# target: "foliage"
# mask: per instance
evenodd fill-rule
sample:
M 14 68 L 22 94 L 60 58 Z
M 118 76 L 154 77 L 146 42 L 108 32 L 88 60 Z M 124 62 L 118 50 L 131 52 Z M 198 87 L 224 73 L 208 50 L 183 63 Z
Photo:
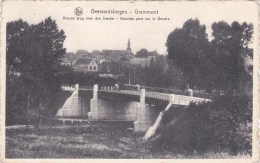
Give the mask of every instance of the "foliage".
M 73 85 L 78 84 L 82 86 L 94 86 L 92 85 L 97 84 L 100 86 L 104 85 L 107 86 L 114 86 L 116 83 L 116 79 L 111 77 L 100 77 L 95 73 L 87 73 L 74 71 L 72 70 L 68 67 L 65 68 L 69 68 L 68 69 L 61 73 L 61 84 L 66 85 Z
M 142 49 L 138 51 L 137 50 L 135 57 L 140 58 L 147 58 L 148 56 L 148 50 L 146 49 Z
M 206 29 L 205 25 L 201 25 L 198 19 L 193 20 L 191 19 L 184 23 L 183 28 L 178 28 L 169 34 L 166 44 L 169 58 L 173 60 L 176 65 L 182 69 L 183 73 L 187 74 L 188 82 L 193 86 L 203 87 L 204 83 L 201 79 L 206 77 L 209 73 L 207 67 L 208 63 L 210 66 L 209 60 L 206 58 L 209 53 L 209 42 L 207 38 Z
M 212 151 L 214 152 L 227 151 L 232 155 L 236 155 L 241 152 L 251 153 L 251 139 L 248 139 L 247 134 L 251 135 L 250 125 L 252 122 L 252 99 L 243 95 L 241 96 L 217 96 L 211 103 L 191 104 L 187 108 L 179 107 L 172 107 L 165 115 L 162 122 L 163 126 L 160 131 L 159 136 L 152 144 L 153 149 L 161 150 L 162 149 L 183 153 L 192 153 L 195 151 L 201 153 Z M 247 126 L 247 132 L 243 133 L 243 126 Z
M 212 27 L 213 31 L 213 36 L 214 38 L 211 43 L 212 45 L 212 54 L 211 59 L 214 61 L 212 65 L 212 73 L 214 76 L 212 79 L 214 88 L 231 92 L 238 91 L 241 93 L 241 87 L 244 87 L 245 84 L 252 81 L 252 77 L 245 67 L 245 57 L 252 57 L 252 50 L 248 46 L 251 41 L 253 28 L 251 24 L 244 23 L 240 25 L 238 22 L 234 22 L 230 25 L 222 21 L 223 22 L 213 23 Z
M 6 51 L 7 55 L 7 99 L 7 110 L 11 112 L 16 112 L 19 107 L 20 112 L 17 113 L 24 116 L 28 113 L 28 109 L 39 106 L 40 102 L 44 106 L 46 106 L 44 99 L 53 93 L 59 90 L 60 86 L 60 73 L 61 69 L 60 62 L 65 52 L 63 45 L 65 38 L 63 30 L 59 30 L 56 22 L 49 17 L 38 24 L 34 25 L 30 25 L 22 20 L 7 22 L 7 47 Z
M 230 26 L 225 22 L 212 23 L 213 39 L 210 43 L 207 37 L 205 25 L 201 25 L 198 19 L 190 19 L 184 23 L 183 28 L 178 28 L 169 34 L 166 45 L 167 47 L 169 59 L 172 59 L 175 64 L 180 68 L 187 77 L 187 81 L 190 85 L 205 89 L 229 92 L 230 93 L 241 92 L 241 88 L 245 87 L 252 79 L 252 75 L 248 72 L 244 62 L 246 57 L 248 58 L 252 57 L 252 49 L 248 48 L 251 41 L 253 32 L 253 28 L 252 24 L 233 22 Z M 250 71 L 250 68 L 247 69 Z
M 132 84 L 138 84 L 147 86 L 158 87 L 162 87 L 162 85 L 165 87 L 171 87 L 176 88 L 180 87 L 183 82 L 184 78 L 180 69 L 176 68 L 173 64 L 168 62 L 167 58 L 165 56 L 159 55 L 160 56 L 156 56 L 152 57 L 149 65 L 144 67 L 140 66 L 133 65 L 125 63 L 124 63 L 119 66 L 115 66 L 122 71 L 119 72 L 124 75 L 116 80 L 120 83 L 128 83 L 130 78 L 131 85 Z M 119 64 L 113 64 L 113 66 L 117 65 Z

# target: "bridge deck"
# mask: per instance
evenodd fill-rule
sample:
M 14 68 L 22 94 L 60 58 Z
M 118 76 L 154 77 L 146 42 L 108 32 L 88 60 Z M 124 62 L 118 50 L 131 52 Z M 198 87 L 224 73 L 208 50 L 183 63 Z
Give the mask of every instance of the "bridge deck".
M 145 97 L 155 99 L 172 102 L 170 103 L 174 104 L 179 105 L 187 105 L 191 102 L 196 102 L 209 101 L 211 100 L 203 98 L 190 96 L 171 94 L 163 93 L 146 91 Z M 97 91 L 105 92 L 109 92 L 119 94 L 132 95 L 136 96 L 140 96 L 140 91 L 134 90 L 116 90 L 115 87 L 100 87 L 102 88 Z M 82 87 L 78 89 L 81 90 L 86 90 L 91 91 L 94 89 L 91 87 Z M 61 87 L 65 90 L 73 91 L 72 87 L 66 88 L 68 87 Z M 174 95 L 174 98 L 171 97 Z
M 172 94 L 161 93 L 155 92 L 146 92 L 146 97 L 151 98 L 167 101 L 170 101 L 174 104 L 183 105 L 187 105 L 191 102 L 193 101 L 194 102 L 209 101 L 211 100 L 207 99 L 196 97 L 180 95 L 174 95 L 174 99 L 175 100 L 171 101 L 172 95 Z M 130 90 L 102 90 L 102 89 L 98 91 L 107 92 L 108 92 L 120 94 L 126 94 L 131 95 L 140 96 L 140 91 Z

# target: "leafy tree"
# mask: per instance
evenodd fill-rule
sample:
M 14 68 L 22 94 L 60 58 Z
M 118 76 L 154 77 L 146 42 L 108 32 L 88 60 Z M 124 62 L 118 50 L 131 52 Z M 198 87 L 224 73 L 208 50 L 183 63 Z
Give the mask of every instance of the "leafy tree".
M 148 50 L 146 49 L 142 49 L 138 51 L 137 50 L 135 57 L 140 58 L 147 58 L 148 56 Z
M 234 22 L 230 25 L 222 21 L 223 22 L 213 23 L 212 27 L 213 31 L 213 36 L 214 38 L 211 43 L 212 45 L 212 60 L 214 61 L 212 70 L 213 70 L 212 74 L 214 74 L 213 82 L 215 88 L 226 91 L 234 93 L 238 91 L 247 83 L 252 79 L 251 75 L 247 71 L 245 67 L 245 57 L 249 57 L 252 58 L 252 50 L 248 47 L 251 41 L 253 32 L 253 28 L 252 24 L 242 23 L 244 24 L 239 24 L 238 22 Z
M 29 25 L 28 23 L 23 21 L 23 20 L 20 19 L 17 21 L 7 23 L 6 28 L 6 34 L 7 32 L 6 41 L 6 52 L 7 52 L 6 56 L 7 64 L 6 62 L 7 68 L 7 75 L 17 72 L 17 68 L 21 61 L 21 57 L 23 56 L 23 49 L 22 49 L 26 35 L 26 31 L 28 31 Z
M 216 97 L 211 103 L 203 103 L 197 104 L 191 103 L 188 107 L 184 108 L 180 106 L 174 106 L 165 112 L 162 118 L 162 122 L 155 138 L 156 139 L 151 139 L 152 146 L 154 151 L 169 150 L 178 153 L 192 153 L 195 151 L 201 153 L 228 151 L 231 155 L 236 155 L 239 153 L 251 153 L 251 141 L 247 135 L 252 135 L 250 130 L 245 132 L 245 125 L 252 122 L 252 98 L 243 95 L 235 96 L 226 95 Z
M 240 89 L 246 87 L 252 79 L 249 72 L 251 67 L 245 68 L 245 58 L 252 58 L 253 50 L 248 46 L 251 42 L 253 31 L 253 25 L 245 23 L 241 24 L 234 22 L 230 25 L 224 22 L 213 23 L 212 27 L 213 33 L 213 39 L 210 43 L 207 38 L 206 29 L 205 25 L 200 25 L 199 20 L 195 19 L 195 20 L 190 19 L 184 23 L 183 27 L 175 30 L 169 34 L 166 45 L 167 47 L 169 59 L 172 59 L 175 64 L 180 68 L 187 77 L 187 81 L 193 86 L 195 86 L 209 90 L 215 89 L 219 91 L 225 91 L 230 93 L 245 92 L 245 89 Z
M 71 66 L 74 60 L 75 61 L 77 57 L 77 55 L 73 53 L 67 53 L 65 54 L 65 58 L 67 58 L 69 60 L 70 64 Z
M 57 91 L 60 87 L 60 83 L 59 78 L 61 70 L 60 61 L 65 51 L 63 44 L 65 37 L 63 30 L 59 30 L 56 22 L 49 17 L 40 23 L 36 25 L 29 25 L 21 20 L 11 22 L 7 23 L 7 72 L 7 81 L 14 80 L 18 80 L 21 84 L 17 89 L 11 92 L 7 88 L 7 99 L 11 98 L 10 96 L 14 95 L 21 90 L 23 97 L 27 97 L 27 99 L 23 99 L 20 101 L 27 105 L 27 111 L 29 108 L 31 99 L 36 99 L 39 105 L 44 107 L 46 104 L 46 98 L 50 96 L 53 92 Z M 7 85 L 10 84 L 8 88 L 17 86 L 17 83 L 12 82 L 8 82 Z M 7 102 L 8 107 L 12 108 L 18 103 L 16 102 L 12 104 Z M 13 97 L 18 99 L 18 96 Z
M 206 82 L 206 78 L 209 74 L 208 67 L 211 63 L 207 63 L 211 60 L 207 60 L 207 56 L 209 52 L 210 48 L 209 43 L 206 32 L 206 28 L 205 25 L 201 25 L 198 19 L 192 20 L 194 19 L 190 19 L 185 22 L 182 28 L 178 28 L 169 34 L 166 45 L 167 47 L 168 55 L 169 59 L 172 59 L 177 66 L 183 71 L 183 73 L 187 74 L 188 79 L 188 83 L 193 86 L 198 86 L 202 87 Z M 200 79 L 204 79 L 204 82 Z

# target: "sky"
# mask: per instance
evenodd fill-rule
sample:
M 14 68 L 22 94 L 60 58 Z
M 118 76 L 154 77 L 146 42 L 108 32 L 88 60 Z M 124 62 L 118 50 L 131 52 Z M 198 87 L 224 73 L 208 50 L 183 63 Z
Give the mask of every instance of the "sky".
M 207 31 L 211 39 L 211 23 L 224 20 L 230 24 L 234 21 L 253 23 L 256 29 L 257 15 L 257 6 L 256 2 L 229 1 L 213 2 L 207 2 L 203 1 L 199 2 L 192 1 L 188 2 L 187 1 L 171 2 L 167 1 L 155 2 L 150 1 L 146 2 L 142 1 L 136 2 L 131 1 L 127 2 L 123 1 L 114 2 L 74 1 L 24 1 L 4 1 L 2 23 L 17 20 L 20 18 L 31 24 L 35 24 L 40 22 L 50 16 L 57 22 L 59 29 L 63 29 L 66 35 L 66 39 L 64 45 L 68 52 L 76 52 L 79 48 L 90 51 L 94 50 L 111 49 L 126 50 L 128 38 L 131 40 L 131 48 L 134 53 L 142 48 L 145 48 L 150 51 L 157 50 L 159 54 L 166 54 L 167 52 L 165 45 L 169 33 L 175 29 L 181 27 L 185 21 L 191 18 L 198 18 L 202 24 L 206 25 Z M 126 18 L 131 17 L 135 18 L 140 17 L 151 17 L 149 18 L 166 17 L 171 20 L 166 21 L 125 21 L 116 20 L 112 21 L 105 20 L 95 21 L 64 20 L 64 17 L 77 17 L 74 13 L 75 7 L 81 7 L 83 11 L 82 17 L 102 17 L 113 17 L 117 18 L 124 17 Z M 106 10 L 110 9 L 127 11 L 129 13 L 124 15 L 95 14 L 91 13 L 91 9 L 98 10 Z M 159 15 L 138 14 L 134 14 L 135 10 L 143 11 L 144 10 L 158 10 Z

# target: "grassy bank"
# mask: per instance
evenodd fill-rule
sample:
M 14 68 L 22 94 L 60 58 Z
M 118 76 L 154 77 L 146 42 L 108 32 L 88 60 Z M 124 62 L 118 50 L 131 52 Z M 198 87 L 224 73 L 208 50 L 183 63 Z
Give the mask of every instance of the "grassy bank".
M 163 159 L 178 158 L 226 158 L 231 157 L 228 153 L 210 153 L 199 155 L 195 153 L 187 155 L 179 154 L 163 151 L 158 152 L 153 152 L 147 144 L 142 143 L 142 135 L 135 134 L 121 126 L 109 126 L 105 125 L 99 126 L 82 126 L 78 128 L 74 127 L 62 128 L 57 127 L 53 128 L 45 128 L 41 130 L 31 129 L 7 130 L 6 135 L 6 157 L 9 158 L 149 158 L 159 158 Z M 244 158 L 248 156 L 243 154 L 235 157 Z

